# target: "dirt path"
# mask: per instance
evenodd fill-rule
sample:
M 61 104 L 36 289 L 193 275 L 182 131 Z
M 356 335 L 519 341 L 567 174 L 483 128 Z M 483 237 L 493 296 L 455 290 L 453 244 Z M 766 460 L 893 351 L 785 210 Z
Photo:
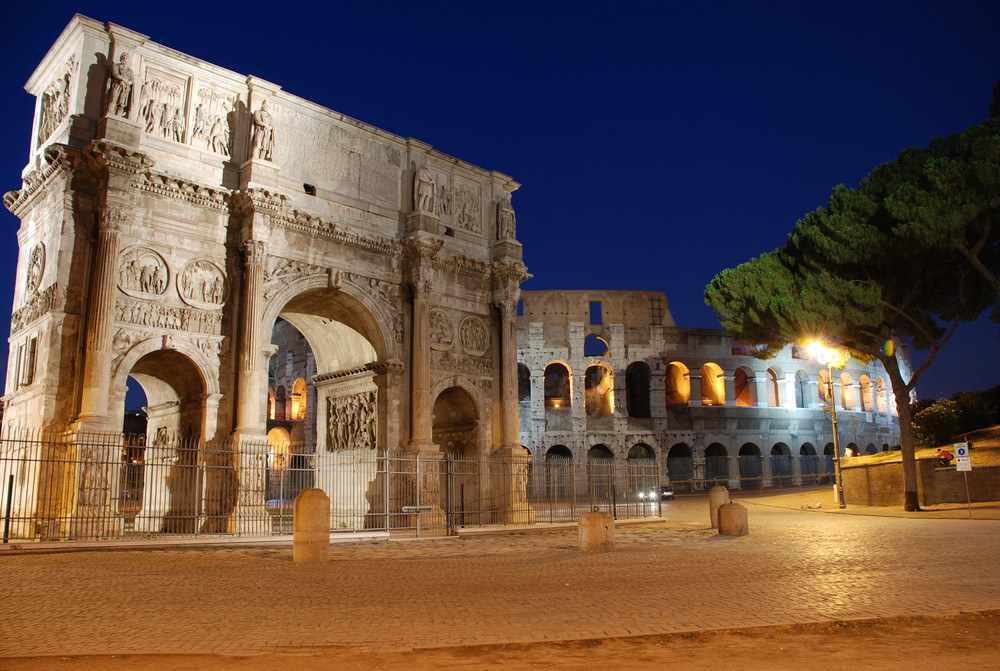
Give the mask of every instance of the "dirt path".
M 314 651 L 304 654 L 233 657 L 198 655 L 14 658 L 0 659 L 0 666 L 10 671 L 87 669 L 149 671 L 213 670 L 270 671 L 274 669 L 404 671 L 427 669 L 498 669 L 511 670 L 548 669 L 622 671 L 646 667 L 700 671 L 737 668 L 741 671 L 766 671 L 835 669 L 849 671 L 860 669 L 942 671 L 971 669 L 996 670 L 1000 664 L 1000 611 L 939 618 L 902 618 L 645 637 L 577 641 L 560 643 L 427 649 L 404 652 L 369 652 L 341 649 Z

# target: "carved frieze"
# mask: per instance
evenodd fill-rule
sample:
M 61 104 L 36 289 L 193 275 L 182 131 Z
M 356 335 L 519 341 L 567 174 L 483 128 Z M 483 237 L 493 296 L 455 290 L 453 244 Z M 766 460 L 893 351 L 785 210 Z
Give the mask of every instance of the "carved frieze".
M 146 68 L 146 72 L 139 96 L 139 119 L 144 125 L 144 132 L 178 142 L 184 142 L 186 137 L 186 122 L 185 113 L 187 93 L 187 83 L 186 79 L 150 66 Z
M 69 110 L 69 103 L 73 74 L 75 70 L 75 57 L 71 57 L 61 73 L 45 91 L 42 96 L 38 133 L 38 143 L 39 147 L 49 137 L 66 117 Z
M 166 175 L 149 171 L 138 176 L 132 184 L 138 188 L 152 193 L 219 210 L 225 207 L 228 197 L 227 192 L 207 187 Z
M 189 308 L 172 307 L 156 303 L 119 296 L 116 302 L 115 322 L 146 327 L 210 334 L 216 334 L 220 332 L 222 317 L 220 312 L 210 312 Z
M 275 293 L 291 282 L 315 275 L 328 275 L 328 269 L 315 265 L 302 262 L 274 257 L 270 257 L 267 261 L 264 276 L 264 299 L 271 299 Z
M 360 393 L 329 398 L 327 417 L 327 451 L 334 452 L 349 450 L 374 450 L 376 446 L 376 415 L 377 411 L 375 391 L 366 391 Z
M 16 333 L 45 314 L 61 308 L 64 304 L 65 297 L 56 284 L 52 284 L 43 291 L 34 295 L 20 308 L 14 310 L 11 319 L 11 333 Z
M 342 281 L 351 283 L 363 293 L 371 294 L 374 304 L 382 307 L 393 332 L 395 340 L 398 344 L 403 342 L 403 321 L 400 292 L 399 286 L 393 283 L 360 275 L 352 272 L 341 273 Z
M 472 376 L 493 376 L 492 361 L 487 357 L 474 357 L 461 355 L 448 351 L 435 351 L 431 350 L 431 368 L 442 371 L 455 371 L 465 373 Z
M 447 350 L 452 348 L 454 341 L 454 330 L 452 320 L 445 311 L 438 309 L 434 309 L 430 311 L 429 319 L 430 325 L 430 347 L 437 350 Z
M 211 261 L 203 259 L 189 261 L 181 272 L 177 286 L 178 292 L 182 300 L 193 307 L 206 310 L 216 309 L 222 306 L 227 295 L 226 287 L 225 274 L 220 267 Z
M 119 277 L 118 286 L 121 291 L 133 297 L 145 298 L 162 296 L 166 291 L 169 280 L 169 271 L 166 263 L 162 256 L 154 250 L 143 247 L 131 247 L 122 251 L 119 256 Z
M 474 316 L 467 316 L 461 323 L 459 329 L 459 339 L 463 349 L 470 355 L 476 357 L 480 357 L 488 350 L 490 341 L 489 336 L 489 332 L 481 319 Z
M 45 261 L 46 257 L 44 244 L 39 241 L 32 249 L 29 255 L 25 281 L 26 295 L 32 297 L 36 295 L 42 281 L 45 268 Z
M 231 145 L 232 129 L 235 123 L 235 97 L 221 93 L 210 87 L 203 87 L 198 90 L 198 103 L 195 109 L 191 132 L 192 144 L 204 144 L 206 149 L 224 156 L 231 156 Z

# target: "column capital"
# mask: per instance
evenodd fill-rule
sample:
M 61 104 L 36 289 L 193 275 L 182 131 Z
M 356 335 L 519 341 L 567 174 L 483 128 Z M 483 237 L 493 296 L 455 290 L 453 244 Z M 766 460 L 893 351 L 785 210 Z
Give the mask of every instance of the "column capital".
M 263 264 L 266 258 L 266 250 L 267 246 L 266 242 L 259 240 L 245 240 L 242 244 L 242 249 L 246 264 Z

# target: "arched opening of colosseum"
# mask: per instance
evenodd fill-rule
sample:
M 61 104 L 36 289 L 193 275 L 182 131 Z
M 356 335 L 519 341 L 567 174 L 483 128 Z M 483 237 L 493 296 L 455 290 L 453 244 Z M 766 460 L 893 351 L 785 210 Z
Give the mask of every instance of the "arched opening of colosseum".
M 781 407 L 781 396 L 779 392 L 779 374 L 773 369 L 769 368 L 766 372 L 765 384 L 766 384 L 767 403 L 768 407 Z
M 818 477 L 822 472 L 819 456 L 817 455 L 815 446 L 808 442 L 801 445 L 799 453 L 800 471 L 803 477 L 803 484 L 819 483 L 821 481 Z
M 585 373 L 585 408 L 587 416 L 592 418 L 603 417 L 614 413 L 614 378 L 610 367 L 603 364 L 596 364 L 588 367 Z
M 793 485 L 792 477 L 791 449 L 786 443 L 777 443 L 772 448 L 770 454 L 770 460 L 772 484 L 773 487 L 786 487 Z
M 531 376 L 529 368 L 522 363 L 518 363 L 518 397 L 519 403 L 530 403 L 531 397 Z
M 876 387 L 876 394 L 877 412 L 880 414 L 888 414 L 888 400 L 886 390 L 886 384 L 882 378 L 876 378 L 875 389 Z
M 707 486 L 729 486 L 729 457 L 727 449 L 719 443 L 713 443 L 705 448 L 705 463 Z
M 831 377 L 827 369 L 821 369 L 818 373 L 818 391 L 820 399 L 825 404 L 830 405 L 832 396 L 831 393 Z
M 584 356 L 609 356 L 610 351 L 608 342 L 604 339 L 598 336 L 591 334 L 586 337 L 584 343 Z
M 269 363 L 269 383 L 290 390 L 286 397 L 284 418 L 279 420 L 281 406 L 277 392 L 275 419 L 267 422 L 268 429 L 280 426 L 290 433 L 291 470 L 296 474 L 287 493 L 289 501 L 294 501 L 298 489 L 316 487 L 324 490 L 331 499 L 331 528 L 363 528 L 370 505 L 368 498 L 377 470 L 378 437 L 383 429 L 384 418 L 378 415 L 378 390 L 370 364 L 380 359 L 378 348 L 385 340 L 376 320 L 362 304 L 341 290 L 323 288 L 304 291 L 290 299 L 275 316 L 271 332 L 271 345 L 274 351 Z
M 146 410 L 147 416 L 145 448 L 131 448 L 128 470 L 134 485 L 139 483 L 141 470 L 141 490 L 129 492 L 128 505 L 137 513 L 134 519 L 134 530 L 153 534 L 162 532 L 195 533 L 207 514 L 229 514 L 235 501 L 221 490 L 218 482 L 207 482 L 200 477 L 200 466 L 203 460 L 211 463 L 215 457 L 204 449 L 203 440 L 213 438 L 214 417 L 210 417 L 205 406 L 206 389 L 202 374 L 197 365 L 186 355 L 175 350 L 161 349 L 146 354 L 135 362 L 128 374 L 142 388 L 147 400 Z
M 842 408 L 845 410 L 856 410 L 856 399 L 853 378 L 848 372 L 843 372 L 840 377 Z
M 795 408 L 806 408 L 808 396 L 807 393 L 807 386 L 808 376 L 805 372 L 800 370 L 796 374 L 794 382 L 795 388 Z
M 879 451 L 876 445 L 872 443 L 868 443 L 865 450 L 865 454 L 877 454 Z
M 629 476 L 628 480 L 630 492 L 629 500 L 650 500 L 655 501 L 659 500 L 659 479 L 656 467 L 656 454 L 652 447 L 644 443 L 637 443 L 630 448 L 626 458 L 626 463 Z
M 592 504 L 611 504 L 613 495 L 613 468 L 614 454 L 610 448 L 602 444 L 598 444 L 589 448 L 587 456 L 587 471 L 588 493 Z
M 734 376 L 734 387 L 735 403 L 737 407 L 751 407 L 755 405 L 750 380 L 753 373 L 742 367 L 736 369 Z
M 545 482 L 548 496 L 559 501 L 565 501 L 572 498 L 572 469 L 573 455 L 569 448 L 563 445 L 556 445 L 549 448 L 545 454 L 545 461 L 546 475 Z
M 868 412 L 874 412 L 875 408 L 875 402 L 874 387 L 870 378 L 868 375 L 861 375 L 859 381 L 862 410 Z
M 483 523 L 480 517 L 482 512 L 481 497 L 483 486 L 483 464 L 480 457 L 483 453 L 482 439 L 479 428 L 479 413 L 474 400 L 468 392 L 460 387 L 449 387 L 440 393 L 434 401 L 432 415 L 432 430 L 433 442 L 444 452 L 447 462 L 447 467 L 442 474 L 441 491 L 449 510 L 454 514 L 453 525 L 460 526 Z
M 701 369 L 701 386 L 702 404 L 706 406 L 721 406 L 725 405 L 725 391 L 724 374 L 720 366 L 711 362 L 703 365 Z
M 544 374 L 544 404 L 546 410 L 559 410 L 571 407 L 571 377 L 566 366 L 559 362 L 552 362 L 546 366 Z
M 645 362 L 637 361 L 629 365 L 626 370 L 626 403 L 629 416 L 637 418 L 651 418 L 650 407 L 650 388 L 651 372 L 649 367 Z
M 677 443 L 670 448 L 667 454 L 667 474 L 669 482 L 674 485 L 676 491 L 692 491 L 694 474 L 692 452 L 690 447 L 685 443 Z
M 689 402 L 690 396 L 690 372 L 686 365 L 676 361 L 669 364 L 666 370 L 664 381 L 665 383 L 665 400 L 667 404 L 685 404 Z
M 750 489 L 758 489 L 762 488 L 763 469 L 763 458 L 759 448 L 756 444 L 750 443 L 744 443 L 739 450 L 740 487 L 745 490 Z

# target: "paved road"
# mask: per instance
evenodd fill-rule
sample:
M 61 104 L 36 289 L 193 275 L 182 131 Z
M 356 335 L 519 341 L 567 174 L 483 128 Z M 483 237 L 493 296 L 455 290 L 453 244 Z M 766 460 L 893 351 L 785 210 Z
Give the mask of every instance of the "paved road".
M 751 535 L 737 538 L 720 537 L 706 527 L 707 501 L 701 497 L 664 504 L 666 523 L 619 527 L 615 552 L 581 553 L 574 529 L 332 548 L 328 564 L 292 564 L 290 549 L 204 549 L 7 555 L 0 558 L 0 656 L 39 655 L 310 652 L 337 646 L 385 650 L 457 645 L 595 638 L 917 614 L 932 615 L 1000 608 L 1000 520 L 900 518 L 838 514 L 764 506 L 748 501 Z

